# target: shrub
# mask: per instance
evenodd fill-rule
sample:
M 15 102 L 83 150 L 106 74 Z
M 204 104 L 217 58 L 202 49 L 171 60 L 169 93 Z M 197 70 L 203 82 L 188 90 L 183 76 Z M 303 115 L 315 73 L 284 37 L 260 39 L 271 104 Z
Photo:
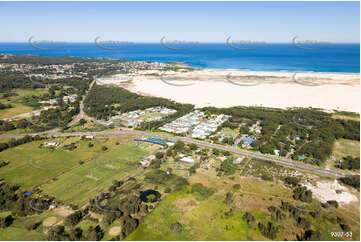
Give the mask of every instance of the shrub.
M 0 228 L 5 228 L 10 226 L 14 220 L 15 219 L 11 216 L 13 215 L 9 215 L 5 217 L 1 217 L 0 220 Z
M 349 185 L 359 190 L 360 190 L 360 175 L 351 175 L 349 176 L 348 176 L 340 178 L 338 179 L 343 183 Z
M 301 241 L 318 241 L 322 240 L 321 237 L 321 233 L 319 231 L 307 230 L 305 232 L 300 235 L 302 236 L 297 235 L 297 239 Z
M 196 183 L 191 186 L 191 192 L 194 194 L 199 194 L 201 198 L 202 199 L 206 199 L 211 196 L 214 192 L 214 189 L 210 188 L 208 188 L 204 186 L 200 183 Z
M 275 239 L 277 235 L 278 231 L 278 227 L 271 222 L 268 222 L 265 226 L 262 222 L 258 223 L 258 227 L 261 233 L 266 237 L 271 239 Z
M 138 220 L 134 219 L 129 215 L 130 216 L 125 216 L 122 221 L 122 233 L 124 237 L 125 237 L 130 234 L 133 230 L 137 228 L 138 224 Z
M 233 187 L 234 190 L 239 190 L 241 188 L 240 184 L 234 184 Z
M 40 222 L 32 222 L 34 223 L 30 223 L 30 224 L 26 226 L 26 229 L 30 231 L 33 230 L 34 230 L 42 223 Z
M 182 232 L 183 228 L 183 227 L 179 222 L 175 222 L 177 223 L 172 224 L 170 228 L 171 228 L 172 231 L 178 233 Z
M 255 219 L 253 215 L 251 213 L 247 212 L 243 215 L 242 219 L 243 218 L 247 223 L 249 228 L 250 228 L 254 225 Z
M 285 181 L 286 183 L 293 186 L 297 186 L 299 183 L 300 179 L 296 177 L 289 177 L 291 176 L 287 177 L 286 176 Z
M 285 214 L 281 212 L 281 210 L 273 206 L 269 206 L 271 207 L 268 207 L 268 211 L 272 212 L 271 213 L 272 220 L 273 219 L 277 221 L 279 221 L 285 218 Z
M 304 187 L 298 187 L 293 190 L 293 198 L 296 200 L 300 200 L 300 201 L 309 203 L 312 202 L 312 191 L 306 189 L 308 188 Z

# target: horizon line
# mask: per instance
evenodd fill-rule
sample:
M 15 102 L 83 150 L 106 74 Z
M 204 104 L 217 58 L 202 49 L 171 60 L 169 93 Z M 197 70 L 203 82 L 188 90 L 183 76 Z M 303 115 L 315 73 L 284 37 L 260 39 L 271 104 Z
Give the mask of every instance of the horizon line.
M 94 41 L 90 41 L 92 42 L 86 41 L 71 41 L 55 40 L 54 44 L 73 44 L 71 43 L 77 44 L 75 43 L 84 44 L 93 44 L 96 42 Z M 238 44 L 254 44 L 258 45 L 267 44 L 293 44 L 293 42 L 292 41 L 284 42 L 269 42 L 263 41 L 259 43 L 235 43 Z M 208 44 L 227 44 L 226 40 L 223 42 L 208 42 L 188 43 L 179 43 L 182 44 L 189 44 L 193 45 Z M 329 42 L 325 43 L 320 42 L 322 43 L 308 43 L 311 44 L 360 44 L 360 42 Z M 149 41 L 151 42 L 135 42 L 129 41 L 129 43 L 124 43 L 125 44 L 158 44 L 162 43 L 159 41 L 155 42 Z M 0 41 L 0 45 L 2 43 L 12 43 L 27 44 L 30 42 L 26 41 Z M 171 44 L 180 44 L 178 43 L 168 43 Z M 42 43 L 45 44 L 52 44 L 50 43 Z M 305 44 L 309 44 L 307 43 L 302 43 Z M 56 42 L 58 42 L 60 43 L 56 43 Z M 122 44 L 124 44 L 123 43 L 119 43 Z

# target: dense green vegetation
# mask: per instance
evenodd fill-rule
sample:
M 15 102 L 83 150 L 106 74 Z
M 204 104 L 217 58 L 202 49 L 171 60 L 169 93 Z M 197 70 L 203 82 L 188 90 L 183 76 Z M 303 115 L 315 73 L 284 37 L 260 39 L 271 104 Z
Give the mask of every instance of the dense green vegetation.
M 13 106 L 10 104 L 4 104 L 0 102 L 0 110 L 10 108 Z
M 16 139 L 12 138 L 9 142 L 5 143 L 0 143 L 0 152 L 6 149 L 14 147 L 20 145 L 30 142 L 34 141 L 35 140 L 40 140 L 44 139 L 44 138 L 38 135 L 34 136 L 28 136 L 28 135 L 22 138 Z
M 242 121 L 249 125 L 259 121 L 262 128 L 262 133 L 258 139 L 251 144 L 253 148 L 263 153 L 273 154 L 274 150 L 279 150 L 282 156 L 286 155 L 291 149 L 292 145 L 296 145 L 296 149 L 291 158 L 296 159 L 301 156 L 309 157 L 304 161 L 319 165 L 326 161 L 332 153 L 333 146 L 336 139 L 343 138 L 353 140 L 360 140 L 360 124 L 358 121 L 350 120 L 332 119 L 330 114 L 314 109 L 297 108 L 284 110 L 283 109 L 256 107 L 242 107 L 222 108 L 206 107 L 201 110 L 219 114 L 224 114 L 232 116 L 229 122 L 224 123 L 224 127 L 229 127 L 236 128 Z M 239 128 L 239 134 L 248 133 L 248 129 L 244 126 Z
M 360 190 L 360 175 L 351 175 L 349 176 L 348 176 L 340 178 L 338 179 L 343 183 L 349 185 L 359 190 Z
M 163 106 L 168 108 L 177 110 L 178 112 L 160 121 L 153 122 L 142 125 L 145 127 L 155 128 L 161 126 L 163 123 L 168 122 L 189 112 L 193 109 L 193 105 L 187 104 L 182 104 L 171 101 L 167 99 L 162 98 L 141 96 L 137 94 L 130 92 L 123 88 L 119 87 L 109 87 L 97 85 L 95 84 L 87 97 L 84 102 L 85 107 L 85 111 L 91 116 L 95 117 L 98 119 L 107 119 L 110 115 L 114 115 L 117 111 L 122 113 L 139 109 L 145 109 L 150 107 Z M 113 104 L 119 104 L 118 106 L 114 106 Z
M 342 163 L 341 161 L 335 166 L 341 169 L 354 170 L 359 170 L 360 168 L 360 157 L 352 158 L 354 157 L 349 156 L 342 158 Z

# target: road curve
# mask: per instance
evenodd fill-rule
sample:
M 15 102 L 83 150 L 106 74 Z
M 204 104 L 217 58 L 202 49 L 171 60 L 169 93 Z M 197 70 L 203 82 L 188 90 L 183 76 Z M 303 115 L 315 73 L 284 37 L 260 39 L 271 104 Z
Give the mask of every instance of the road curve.
M 201 147 L 212 149 L 216 149 L 226 151 L 228 151 L 233 154 L 270 161 L 282 166 L 286 167 L 300 170 L 320 175 L 329 177 L 338 178 L 346 176 L 346 174 L 341 172 L 326 169 L 309 165 L 302 163 L 286 158 L 276 157 L 269 155 L 243 150 L 230 146 L 226 146 L 218 144 L 214 144 L 186 137 L 174 136 L 166 134 L 148 132 L 144 131 L 132 130 L 122 130 L 118 131 L 111 131 L 89 132 L 83 132 L 61 133 L 57 132 L 47 133 L 46 132 L 31 134 L 5 135 L 0 135 L 0 139 L 3 138 L 9 138 L 21 137 L 27 135 L 45 135 L 49 137 L 60 137 L 77 136 L 90 135 L 94 136 L 103 135 L 125 135 L 147 137 L 152 137 L 166 139 L 174 142 L 179 141 L 189 144 L 195 144 Z

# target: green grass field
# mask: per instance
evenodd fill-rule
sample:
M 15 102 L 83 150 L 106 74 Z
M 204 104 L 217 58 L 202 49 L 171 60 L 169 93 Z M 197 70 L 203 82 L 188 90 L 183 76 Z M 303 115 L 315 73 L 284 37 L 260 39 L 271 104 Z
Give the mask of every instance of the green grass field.
M 358 141 L 343 139 L 337 139 L 334 145 L 333 152 L 333 156 L 337 158 L 335 159 L 342 159 L 342 157 L 350 156 L 355 157 L 360 157 L 360 142 Z
M 14 96 L 0 99 L 0 102 L 4 104 L 10 104 L 14 107 L 8 109 L 0 110 L 0 119 L 13 117 L 14 116 L 25 113 L 33 111 L 32 107 L 27 106 L 23 104 L 22 103 L 22 98 L 26 96 L 37 95 L 41 95 L 49 91 L 46 89 L 38 89 L 34 90 L 30 89 L 19 89 L 15 91 L 18 95 L 19 96 Z
M 223 202 L 224 198 L 218 195 L 214 195 L 209 199 L 202 201 L 197 201 L 194 196 L 181 193 L 172 193 L 149 215 L 146 218 L 139 228 L 127 237 L 126 240 L 216 240 L 263 240 L 265 239 L 256 228 L 249 229 L 246 223 L 242 218 L 243 212 L 235 212 L 232 217 L 227 218 L 224 213 L 229 210 Z M 171 225 L 177 222 L 183 225 L 183 230 L 180 232 L 176 232 L 171 229 Z M 258 211 L 253 214 L 260 220 L 264 220 L 264 212 Z M 189 202 L 182 203 L 187 200 Z M 177 202 L 180 205 L 176 206 Z
M 90 162 L 79 167 L 59 177 L 57 181 L 43 187 L 44 192 L 66 202 L 78 205 L 82 205 L 89 201 L 89 199 L 93 197 L 102 190 L 104 191 L 111 186 L 113 180 L 120 180 L 133 172 L 140 167 L 139 162 L 141 158 L 149 153 L 144 150 L 132 144 L 123 144 L 113 150 L 98 157 Z
M 47 236 L 44 232 L 48 230 L 50 227 L 44 226 L 43 222 L 48 218 L 53 217 L 57 223 L 59 221 L 63 218 L 61 216 L 51 211 L 48 211 L 43 213 L 30 216 L 22 217 L 17 217 L 11 226 L 4 229 L 0 229 L 0 241 L 8 240 L 17 241 L 17 240 L 22 241 L 27 240 L 25 241 L 36 240 L 47 240 Z M 42 224 L 35 230 L 30 231 L 26 229 L 27 226 L 36 222 L 41 222 Z
M 65 151 L 58 148 L 53 151 L 46 148 L 39 148 L 39 145 L 47 141 L 48 140 L 42 140 L 29 143 L 6 150 L 0 153 L 0 160 L 10 161 L 10 164 L 0 169 L 0 177 L 5 179 L 8 183 L 18 184 L 26 188 L 30 188 L 45 183 L 54 177 L 66 172 L 73 167 L 78 165 L 78 161 L 85 161 L 89 159 L 95 158 L 97 154 L 101 153 L 102 144 L 95 143 L 93 148 L 88 148 L 86 141 L 81 141 L 75 145 L 78 147 L 72 151 Z M 64 138 L 59 138 L 60 146 L 68 141 Z

